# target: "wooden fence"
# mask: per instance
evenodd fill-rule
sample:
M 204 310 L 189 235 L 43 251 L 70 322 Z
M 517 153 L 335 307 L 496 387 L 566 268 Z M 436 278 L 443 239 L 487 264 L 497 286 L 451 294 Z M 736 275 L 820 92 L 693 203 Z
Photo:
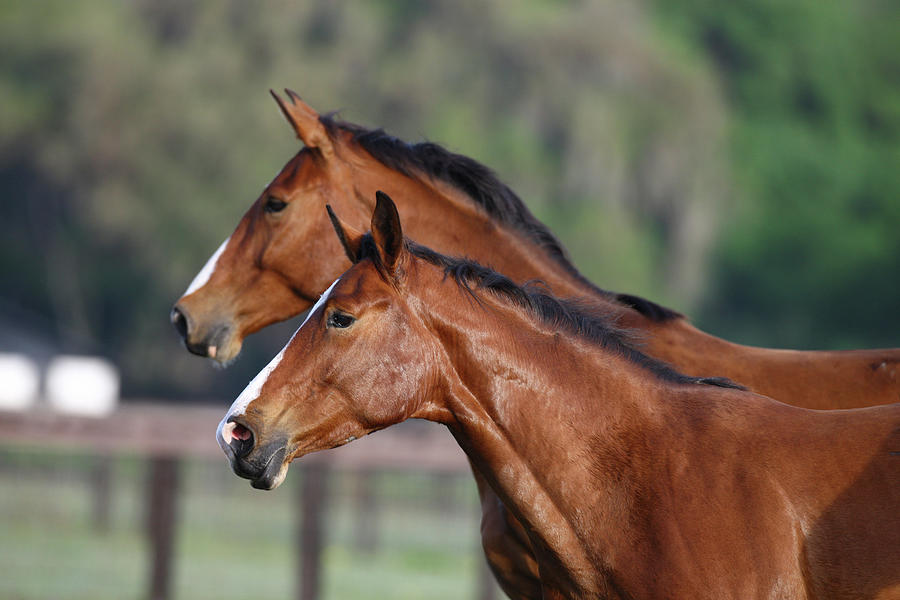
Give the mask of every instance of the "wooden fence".
M 93 473 L 95 493 L 94 520 L 102 528 L 109 500 L 109 461 L 102 458 L 118 454 L 132 454 L 146 457 L 150 464 L 146 484 L 146 527 L 151 549 L 148 571 L 147 597 L 153 600 L 171 599 L 173 549 L 176 533 L 181 461 L 188 458 L 225 458 L 213 437 L 225 408 L 191 405 L 164 405 L 156 403 L 131 401 L 106 418 L 77 417 L 41 409 L 24 412 L 0 412 L 0 443 L 10 446 L 19 445 L 79 449 L 101 456 Z M 358 473 L 364 503 L 366 482 L 371 472 L 384 469 L 456 474 L 470 471 L 465 456 L 448 433 L 430 428 L 423 431 L 393 428 L 356 441 L 341 448 L 304 457 L 300 465 L 304 471 L 303 482 L 299 489 L 298 508 L 303 514 L 297 534 L 297 599 L 316 600 L 320 597 L 323 539 L 322 523 L 326 500 L 325 478 L 331 470 L 352 470 Z M 484 565 L 479 575 L 479 600 L 491 600 L 497 589 Z M 360 532 L 364 545 L 367 532 Z

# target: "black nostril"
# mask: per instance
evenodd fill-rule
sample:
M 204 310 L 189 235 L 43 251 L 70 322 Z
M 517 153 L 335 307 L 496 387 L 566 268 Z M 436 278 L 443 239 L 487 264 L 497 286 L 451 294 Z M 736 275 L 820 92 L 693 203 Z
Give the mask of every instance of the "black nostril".
M 188 329 L 187 319 L 181 310 L 176 305 L 172 310 L 170 316 L 171 322 L 182 339 L 187 339 Z
M 229 421 L 230 426 L 226 428 L 227 442 L 234 452 L 236 458 L 242 458 L 248 455 L 252 450 L 254 446 L 254 436 L 252 431 L 247 427 L 235 421 Z

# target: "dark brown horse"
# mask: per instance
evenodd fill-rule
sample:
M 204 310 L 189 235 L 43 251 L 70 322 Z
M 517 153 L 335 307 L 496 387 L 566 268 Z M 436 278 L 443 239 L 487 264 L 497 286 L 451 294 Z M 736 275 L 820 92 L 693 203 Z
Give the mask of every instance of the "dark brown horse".
M 404 240 L 394 203 L 380 194 L 368 235 L 358 236 L 345 225 L 334 225 L 355 265 L 328 288 L 284 350 L 249 385 L 223 419 L 216 436 L 237 473 L 263 489 L 281 484 L 291 460 L 314 451 L 332 448 L 409 418 L 423 418 L 446 425 L 481 473 L 524 526 L 537 560 L 543 598 L 722 598 L 900 599 L 900 405 L 841 411 L 815 411 L 789 406 L 740 389 L 725 380 L 688 377 L 634 350 L 607 318 L 510 280 L 473 262 L 450 258 Z
M 897 349 L 844 352 L 802 352 L 753 348 L 733 344 L 699 331 L 678 314 L 641 298 L 602 291 L 583 278 L 567 259 L 563 248 L 548 229 L 531 215 L 519 198 L 484 166 L 433 144 L 409 145 L 386 134 L 322 117 L 289 91 L 290 103 L 275 99 L 305 146 L 279 173 L 250 208 L 231 237 L 216 252 L 173 309 L 173 320 L 192 352 L 226 362 L 238 354 L 243 338 L 262 327 L 305 311 L 334 278 L 350 265 L 335 239 L 323 208 L 327 201 L 356 229 L 366 230 L 376 189 L 384 189 L 397 199 L 408 235 L 444 253 L 467 256 L 491 265 L 518 282 L 539 278 L 560 296 L 584 296 L 618 319 L 619 325 L 644 331 L 642 350 L 690 374 L 728 376 L 755 391 L 809 408 L 846 408 L 900 401 L 900 353 Z M 522 530 L 490 490 L 476 475 L 483 508 L 482 536 L 486 555 L 504 590 L 512 597 L 539 597 L 535 565 Z

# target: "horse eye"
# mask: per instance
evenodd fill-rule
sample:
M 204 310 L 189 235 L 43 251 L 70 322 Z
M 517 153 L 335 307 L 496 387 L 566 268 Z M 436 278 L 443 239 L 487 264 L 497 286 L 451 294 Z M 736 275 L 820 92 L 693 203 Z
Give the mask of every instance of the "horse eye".
M 355 318 L 345 313 L 337 312 L 332 312 L 328 318 L 327 325 L 328 327 L 339 328 L 347 328 L 355 322 Z
M 274 197 L 268 197 L 264 206 L 264 211 L 268 213 L 276 213 L 281 211 L 288 205 L 284 201 Z

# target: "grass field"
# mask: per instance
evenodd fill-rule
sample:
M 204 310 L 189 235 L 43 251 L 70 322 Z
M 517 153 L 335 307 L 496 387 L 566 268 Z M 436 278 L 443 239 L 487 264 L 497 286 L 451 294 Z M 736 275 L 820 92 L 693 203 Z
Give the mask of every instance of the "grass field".
M 7 600 L 144 600 L 147 588 L 148 548 L 144 534 L 145 462 L 136 458 L 115 458 L 112 464 L 113 491 L 108 531 L 99 531 L 92 520 L 93 490 L 90 481 L 93 457 L 11 450 L 0 450 L 0 598 Z M 377 544 L 372 552 L 362 551 L 355 542 L 354 475 L 335 472 L 329 482 L 323 598 L 462 599 L 475 597 L 481 558 L 478 536 L 479 520 L 474 485 L 469 477 L 439 479 L 427 474 L 379 474 L 375 480 Z M 259 492 L 231 474 L 224 462 L 195 461 L 183 465 L 174 582 L 175 598 L 205 600 L 294 598 L 296 582 L 293 540 L 299 511 L 295 510 L 300 471 L 294 468 L 285 485 L 273 492 Z

